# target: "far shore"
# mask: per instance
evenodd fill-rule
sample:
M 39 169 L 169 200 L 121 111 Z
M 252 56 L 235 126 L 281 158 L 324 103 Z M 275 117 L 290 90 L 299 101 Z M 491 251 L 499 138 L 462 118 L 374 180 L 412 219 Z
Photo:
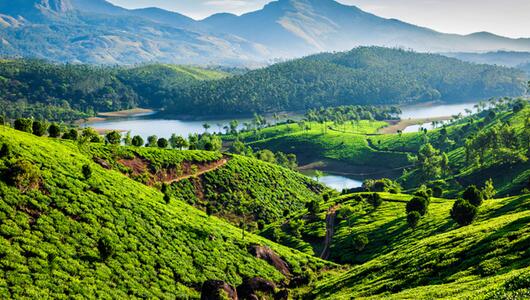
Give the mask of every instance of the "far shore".
M 399 132 L 397 131 L 402 131 L 406 128 L 410 126 L 417 125 L 421 125 L 427 123 L 435 121 L 445 121 L 453 119 L 451 116 L 444 116 L 440 117 L 427 118 L 409 119 L 405 119 L 398 121 L 390 121 L 389 124 L 391 125 L 380 129 L 378 133 L 385 134 L 394 134 Z
M 98 117 L 114 118 L 115 117 L 119 118 L 120 117 L 131 117 L 141 115 L 150 114 L 155 113 L 155 110 L 149 109 L 139 108 L 136 108 L 132 109 L 119 111 L 109 112 L 98 113 Z

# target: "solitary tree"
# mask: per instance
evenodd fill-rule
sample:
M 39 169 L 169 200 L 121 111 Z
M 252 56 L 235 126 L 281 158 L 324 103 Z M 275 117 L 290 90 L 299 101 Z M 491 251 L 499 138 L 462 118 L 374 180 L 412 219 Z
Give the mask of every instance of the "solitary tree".
M 147 138 L 147 145 L 145 146 L 150 147 L 155 147 L 157 146 L 158 138 L 156 135 L 152 135 Z
M 169 142 L 172 148 L 182 150 L 183 148 L 188 146 L 188 142 L 181 136 L 177 136 L 176 134 L 172 134 L 171 139 L 170 137 Z
M 166 149 L 169 145 L 169 144 L 168 140 L 164 138 L 160 138 L 159 140 L 158 138 L 157 144 L 159 148 Z
M 473 222 L 476 217 L 478 212 L 478 208 L 464 199 L 458 199 L 454 204 L 450 212 L 451 217 L 460 225 L 463 226 L 469 225 Z
M 117 131 L 109 131 L 105 136 L 106 141 L 108 144 L 115 145 L 119 145 L 121 142 L 121 134 Z
M 419 213 L 419 214 L 423 216 L 427 213 L 428 207 L 429 202 L 427 198 L 421 197 L 416 196 L 411 200 L 407 203 L 406 208 L 407 213 L 410 213 L 415 211 Z
M 61 130 L 58 124 L 52 123 L 48 129 L 48 131 L 49 137 L 56 138 L 60 137 L 61 135 Z
M 471 185 L 464 191 L 462 195 L 463 199 L 467 200 L 471 204 L 477 207 L 481 205 L 483 201 L 483 196 L 484 198 L 482 191 L 475 186 L 476 185 Z
M 39 136 L 44 136 L 46 133 L 48 128 L 48 124 L 46 122 L 42 121 L 34 121 L 32 125 L 32 131 L 34 135 Z
M 16 119 L 14 123 L 14 128 L 17 130 L 25 132 L 32 133 L 32 129 L 33 121 L 32 119 L 24 118 L 18 118 L 20 119 Z
M 136 147 L 140 147 L 143 146 L 144 142 L 143 138 L 141 136 L 137 135 L 133 137 L 132 141 L 132 145 Z

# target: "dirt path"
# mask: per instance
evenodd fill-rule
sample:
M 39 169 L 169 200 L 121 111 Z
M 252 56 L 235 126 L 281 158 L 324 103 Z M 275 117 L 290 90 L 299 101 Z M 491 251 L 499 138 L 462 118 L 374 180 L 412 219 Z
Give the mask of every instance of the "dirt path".
M 170 184 L 193 177 L 197 177 L 204 174 L 209 172 L 214 171 L 222 167 L 228 163 L 228 159 L 227 158 L 223 158 L 219 160 L 208 164 L 203 165 L 199 167 L 198 171 L 192 174 L 185 174 L 178 177 L 169 181 L 165 181 L 165 183 Z
M 327 260 L 329 258 L 330 252 L 330 246 L 334 232 L 334 227 L 336 216 L 336 211 L 339 209 L 340 205 L 335 205 L 329 209 L 326 218 L 326 234 L 324 248 L 320 256 L 320 258 Z

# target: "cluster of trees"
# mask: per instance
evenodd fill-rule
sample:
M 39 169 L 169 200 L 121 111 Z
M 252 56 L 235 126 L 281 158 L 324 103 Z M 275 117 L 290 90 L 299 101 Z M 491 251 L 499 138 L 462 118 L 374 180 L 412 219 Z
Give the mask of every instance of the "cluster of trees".
M 398 119 L 402 111 L 397 107 L 393 106 L 353 105 L 347 106 L 331 107 L 327 108 L 311 109 L 306 112 L 305 117 L 306 120 L 312 122 L 326 122 L 331 121 L 340 124 L 350 121 L 371 120 L 369 121 L 378 120 L 387 120 Z
M 427 180 L 436 179 L 448 174 L 450 171 L 449 160 L 447 154 L 435 148 L 430 143 L 426 143 L 425 145 L 421 147 L 417 155 L 416 159 L 419 166 L 419 170 L 423 179 Z
M 253 150 L 250 146 L 246 146 L 244 143 L 239 140 L 235 140 L 230 147 L 230 152 L 235 154 L 244 155 L 250 157 L 254 157 L 260 160 L 271 163 L 279 165 L 292 170 L 296 170 L 298 166 L 297 157 L 295 154 L 287 154 L 280 151 L 275 153 L 267 149 L 260 150 L 255 152 Z
M 495 164 L 513 164 L 527 161 L 530 154 L 530 115 L 526 117 L 523 130 L 518 132 L 511 124 L 507 123 L 496 125 L 479 131 L 474 135 L 467 139 L 465 145 L 466 155 L 466 159 L 468 163 L 474 164 L 480 167 Z
M 462 197 L 457 200 L 454 204 L 450 212 L 451 216 L 455 222 L 462 226 L 470 225 L 476 218 L 478 213 L 479 208 L 482 204 L 484 200 L 491 199 L 495 196 L 496 192 L 495 188 L 491 179 L 489 179 L 481 190 L 474 185 L 469 186 L 462 194 Z

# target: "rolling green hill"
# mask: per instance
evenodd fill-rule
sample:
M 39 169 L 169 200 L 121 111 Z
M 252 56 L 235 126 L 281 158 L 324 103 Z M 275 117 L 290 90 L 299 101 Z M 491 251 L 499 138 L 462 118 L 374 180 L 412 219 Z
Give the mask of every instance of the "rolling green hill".
M 380 208 L 366 210 L 366 206 L 356 200 L 337 200 L 340 209 L 353 208 L 354 213 L 348 218 L 340 219 L 337 224 L 335 248 L 331 247 L 331 252 L 336 251 L 338 257 L 343 254 L 360 263 L 344 274 L 323 281 L 310 288 L 312 297 L 316 299 L 349 299 L 353 298 L 375 299 L 524 299 L 530 296 L 528 292 L 528 279 L 530 275 L 528 246 L 530 242 L 528 235 L 530 229 L 528 225 L 530 202 L 530 195 L 486 201 L 480 209 L 479 217 L 473 225 L 459 228 L 450 218 L 449 213 L 453 200 L 436 199 L 430 204 L 428 214 L 420 221 L 420 225 L 414 230 L 408 227 L 405 212 L 406 197 L 388 194 L 383 196 L 388 199 Z M 351 242 L 352 236 L 366 234 L 369 242 L 363 250 L 355 249 Z
M 279 283 L 323 267 L 326 263 L 248 233 L 242 235 L 242 231 L 215 217 L 210 217 L 175 197 L 166 202 L 163 194 L 156 189 L 135 181 L 120 173 L 109 169 L 112 165 L 100 160 L 95 163 L 86 145 L 65 141 L 37 137 L 0 126 L 0 290 L 1 298 L 61 298 L 78 297 L 101 298 L 198 298 L 201 284 L 208 279 L 221 279 L 235 286 L 245 278 L 258 276 Z M 288 263 L 290 276 L 286 276 L 265 260 L 256 258 L 248 250 L 253 245 L 267 245 Z M 197 161 L 215 159 L 217 154 L 194 152 L 160 156 L 161 152 L 152 152 L 152 158 L 159 162 L 169 159 L 193 159 Z

